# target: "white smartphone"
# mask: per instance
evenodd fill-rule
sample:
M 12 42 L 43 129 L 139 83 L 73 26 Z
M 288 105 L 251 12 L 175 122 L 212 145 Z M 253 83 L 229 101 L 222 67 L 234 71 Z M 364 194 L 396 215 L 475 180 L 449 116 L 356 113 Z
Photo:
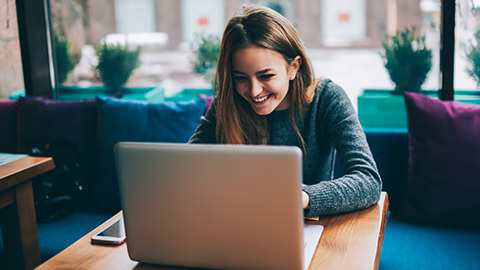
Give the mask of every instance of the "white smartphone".
M 91 242 L 93 244 L 110 245 L 119 245 L 125 242 L 126 238 L 124 224 L 123 217 L 122 217 L 108 227 L 93 236 L 92 235 Z

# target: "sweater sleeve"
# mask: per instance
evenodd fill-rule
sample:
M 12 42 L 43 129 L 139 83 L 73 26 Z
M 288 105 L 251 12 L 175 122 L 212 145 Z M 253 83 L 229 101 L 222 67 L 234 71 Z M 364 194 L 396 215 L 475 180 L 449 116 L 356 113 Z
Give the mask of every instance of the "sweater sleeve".
M 356 113 L 348 97 L 342 88 L 329 81 L 319 95 L 316 119 L 317 123 L 332 141 L 342 166 L 344 176 L 336 179 L 320 179 L 318 184 L 304 186 L 303 190 L 309 194 L 310 198 L 309 208 L 305 215 L 311 217 L 316 216 L 334 214 L 366 208 L 378 202 L 380 196 L 382 185 L 381 179 L 367 142 L 365 134 L 360 124 Z
M 200 124 L 196 129 L 194 133 L 190 138 L 188 143 L 209 144 L 216 144 L 216 97 L 212 102 L 210 106 L 205 115 L 201 117 Z

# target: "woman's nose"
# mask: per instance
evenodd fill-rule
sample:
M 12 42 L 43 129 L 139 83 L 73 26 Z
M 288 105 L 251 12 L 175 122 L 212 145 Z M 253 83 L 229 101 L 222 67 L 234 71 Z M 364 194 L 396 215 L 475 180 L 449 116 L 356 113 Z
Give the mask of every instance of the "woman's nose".
M 252 79 L 250 85 L 250 95 L 251 97 L 255 97 L 259 95 L 263 90 L 261 83 L 257 80 L 256 79 Z

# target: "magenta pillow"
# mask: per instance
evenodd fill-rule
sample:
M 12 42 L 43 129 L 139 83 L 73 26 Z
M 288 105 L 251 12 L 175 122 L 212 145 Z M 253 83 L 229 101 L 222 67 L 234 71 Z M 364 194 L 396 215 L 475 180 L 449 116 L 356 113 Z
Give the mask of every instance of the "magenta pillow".
M 407 192 L 403 209 L 403 217 L 411 221 L 428 224 L 462 226 L 480 226 L 480 106 L 452 101 L 443 101 L 427 97 L 420 94 L 405 92 L 405 99 L 408 117 L 409 137 L 409 163 Z
M 18 144 L 20 152 L 28 152 L 32 146 L 35 146 L 41 143 L 64 140 L 78 144 L 83 147 L 91 148 L 87 150 L 94 150 L 95 143 L 96 125 L 96 100 L 68 101 L 56 101 L 38 97 L 19 98 L 18 115 Z
M 207 110 L 208 110 L 210 106 L 213 101 L 214 97 L 212 96 L 208 96 L 204 94 L 199 94 L 199 96 L 198 97 L 205 100 L 206 101 L 204 113 L 205 114 Z
M 70 143 L 78 147 L 81 153 L 80 161 L 81 165 L 80 172 L 87 189 L 94 175 L 96 136 L 96 100 L 68 101 L 56 101 L 38 97 L 21 97 L 18 102 L 18 150 L 22 153 L 29 153 L 33 147 L 43 146 L 47 143 L 52 143 L 65 142 Z
M 16 153 L 17 149 L 17 101 L 9 100 L 0 100 L 0 126 L 2 131 L 0 133 L 0 152 Z

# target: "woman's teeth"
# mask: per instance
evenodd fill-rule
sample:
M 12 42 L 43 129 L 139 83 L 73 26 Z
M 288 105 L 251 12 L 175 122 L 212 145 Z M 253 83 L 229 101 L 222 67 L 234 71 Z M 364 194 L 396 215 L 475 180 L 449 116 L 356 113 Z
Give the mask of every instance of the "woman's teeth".
M 269 96 L 268 94 L 267 96 L 266 96 L 259 98 L 253 98 L 252 96 L 252 100 L 256 103 L 260 103 L 266 100 Z

